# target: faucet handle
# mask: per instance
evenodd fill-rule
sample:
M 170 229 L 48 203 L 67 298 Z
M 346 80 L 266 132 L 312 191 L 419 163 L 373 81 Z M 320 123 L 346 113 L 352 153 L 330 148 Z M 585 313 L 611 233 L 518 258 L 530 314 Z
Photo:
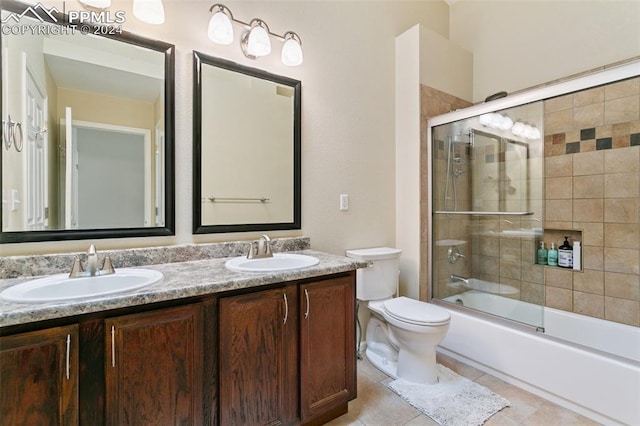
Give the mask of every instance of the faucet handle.
M 246 257 L 248 258 L 246 259 L 253 259 L 255 256 L 254 246 L 254 242 L 252 241 L 253 242 L 249 242 L 249 249 Z
M 109 255 L 105 255 L 104 261 L 102 269 L 102 274 L 107 275 L 116 273 Z
M 80 273 L 84 272 L 79 256 L 75 256 L 69 276 L 69 278 L 73 278 L 77 277 Z
M 87 252 L 88 255 L 93 255 L 97 253 L 97 252 L 96 248 L 94 244 L 91 244 Z

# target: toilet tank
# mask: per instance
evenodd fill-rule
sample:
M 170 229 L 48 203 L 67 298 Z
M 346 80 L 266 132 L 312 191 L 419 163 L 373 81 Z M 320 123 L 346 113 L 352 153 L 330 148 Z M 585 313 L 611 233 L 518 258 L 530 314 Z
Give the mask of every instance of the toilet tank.
M 371 266 L 366 268 L 358 269 L 356 275 L 356 299 L 365 301 L 385 299 L 392 297 L 397 290 L 399 275 L 399 258 L 402 252 L 400 249 L 385 247 L 370 248 L 350 250 L 346 250 L 346 256 L 355 259 L 371 262 Z

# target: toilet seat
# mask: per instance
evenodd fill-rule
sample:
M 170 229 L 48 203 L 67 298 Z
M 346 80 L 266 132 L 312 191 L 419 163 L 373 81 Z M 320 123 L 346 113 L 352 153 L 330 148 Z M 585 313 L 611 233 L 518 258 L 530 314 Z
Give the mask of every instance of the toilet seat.
M 448 324 L 450 320 L 450 315 L 447 310 L 437 306 L 402 296 L 384 301 L 383 306 L 385 313 L 390 317 L 404 323 L 420 326 L 438 326 Z

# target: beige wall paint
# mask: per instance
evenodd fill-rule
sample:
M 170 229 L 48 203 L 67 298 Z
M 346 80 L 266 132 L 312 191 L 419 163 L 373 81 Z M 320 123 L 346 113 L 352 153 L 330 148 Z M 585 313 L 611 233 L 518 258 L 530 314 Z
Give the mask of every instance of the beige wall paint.
M 444 36 L 448 34 L 448 5 L 441 0 L 425 1 L 229 1 L 225 3 L 238 19 L 248 21 L 255 17 L 264 18 L 272 31 L 281 34 L 288 30 L 296 31 L 302 39 L 306 62 L 292 69 L 281 64 L 279 56 L 280 43 L 274 40 L 274 52 L 268 57 L 253 61 L 244 57 L 236 41 L 230 46 L 215 45 L 206 38 L 211 1 L 164 0 L 167 19 L 165 25 L 155 26 L 138 22 L 131 13 L 131 2 L 115 0 L 111 8 L 125 10 L 127 17 L 125 29 L 147 37 L 175 43 L 176 49 L 176 237 L 95 240 L 99 250 L 127 247 L 258 238 L 258 233 L 192 235 L 191 211 L 192 203 L 192 49 L 302 81 L 302 231 L 270 232 L 271 236 L 306 235 L 311 238 L 313 248 L 339 254 L 350 248 L 395 244 L 394 83 L 395 37 L 418 22 Z M 85 250 L 90 241 L 1 245 L 0 255 Z M 350 209 L 346 212 L 339 211 L 339 193 L 350 194 Z M 66 9 L 79 8 L 77 1 L 66 1 Z M 62 1 L 44 1 L 43 3 L 61 6 Z
M 278 94 L 279 85 L 273 82 L 235 73 L 210 66 L 202 66 L 203 91 L 202 102 L 203 119 L 202 124 L 202 137 L 201 220 L 203 225 L 220 225 L 258 223 L 276 223 L 293 222 L 293 123 L 294 109 L 293 90 L 283 89 L 289 94 L 285 96 Z M 267 202 L 253 201 L 235 202 L 224 198 L 267 198 Z M 210 197 L 223 198 L 213 203 Z
M 420 208 L 421 186 L 420 156 L 421 152 L 421 133 L 427 122 L 423 118 L 423 108 L 429 101 L 421 99 L 420 85 L 425 85 L 446 93 L 454 93 L 466 99 L 471 99 L 472 69 L 472 55 L 449 41 L 444 37 L 418 24 L 396 38 L 396 201 L 396 247 L 403 250 L 400 265 L 400 294 L 419 299 L 419 277 L 421 256 L 427 256 L 426 250 L 421 250 L 420 240 L 421 232 Z M 440 109 L 439 113 L 448 112 Z
M 74 121 L 82 121 L 145 129 L 154 129 L 155 123 L 154 104 L 135 100 L 101 95 L 94 93 L 83 92 L 59 87 L 57 95 L 57 108 L 58 116 L 56 120 L 65 119 L 65 107 L 72 107 L 72 117 Z
M 278 33 L 291 29 L 300 33 L 306 59 L 301 67 L 289 68 L 280 64 L 277 52 L 254 62 L 244 57 L 235 41 L 231 46 L 219 46 L 208 41 L 206 31 L 210 1 L 164 0 L 168 21 L 162 26 L 148 25 L 133 19 L 130 1 L 116 1 L 111 8 L 126 10 L 128 18 L 125 29 L 144 36 L 176 44 L 176 237 L 99 240 L 98 249 L 256 238 L 256 233 L 191 236 L 192 88 L 192 64 L 191 50 L 195 50 L 301 80 L 303 84 L 302 173 L 303 229 L 299 232 L 273 232 L 272 236 L 304 234 L 310 236 L 314 248 L 340 254 L 344 249 L 378 245 L 395 245 L 395 224 L 404 220 L 403 211 L 396 214 L 394 117 L 395 77 L 395 37 L 418 23 L 443 36 L 448 36 L 451 25 L 451 41 L 474 53 L 474 98 L 480 98 L 499 90 L 516 90 L 569 74 L 609 63 L 638 53 L 638 2 L 583 1 L 571 2 L 534 2 L 524 9 L 505 5 L 506 1 L 476 2 L 459 1 L 452 6 L 450 19 L 445 1 L 234 1 L 225 2 L 239 20 L 261 17 Z M 0 255 L 69 251 L 85 249 L 90 241 L 0 245 Z M 338 211 L 338 194 L 350 193 L 350 211 Z M 76 1 L 66 1 L 67 10 L 80 7 Z M 593 29 L 594 16 L 607 24 L 599 24 Z M 523 11 L 531 11 L 531 18 L 522 19 Z M 42 2 L 61 6 L 61 1 Z M 491 51 L 497 39 L 499 49 Z
M 489 95 L 503 90 L 512 92 L 640 55 L 640 0 L 596 0 L 584 1 L 562 0 L 513 0 L 507 1 L 459 0 L 450 7 L 450 40 L 474 53 L 474 102 L 482 101 Z

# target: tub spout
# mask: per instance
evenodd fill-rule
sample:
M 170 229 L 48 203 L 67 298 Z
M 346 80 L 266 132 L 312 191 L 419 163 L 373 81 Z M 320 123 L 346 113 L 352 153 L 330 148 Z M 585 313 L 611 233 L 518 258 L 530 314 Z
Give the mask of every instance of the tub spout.
M 450 282 L 451 284 L 461 282 L 466 286 L 469 287 L 469 281 L 467 278 L 457 275 L 454 274 L 450 275 Z

